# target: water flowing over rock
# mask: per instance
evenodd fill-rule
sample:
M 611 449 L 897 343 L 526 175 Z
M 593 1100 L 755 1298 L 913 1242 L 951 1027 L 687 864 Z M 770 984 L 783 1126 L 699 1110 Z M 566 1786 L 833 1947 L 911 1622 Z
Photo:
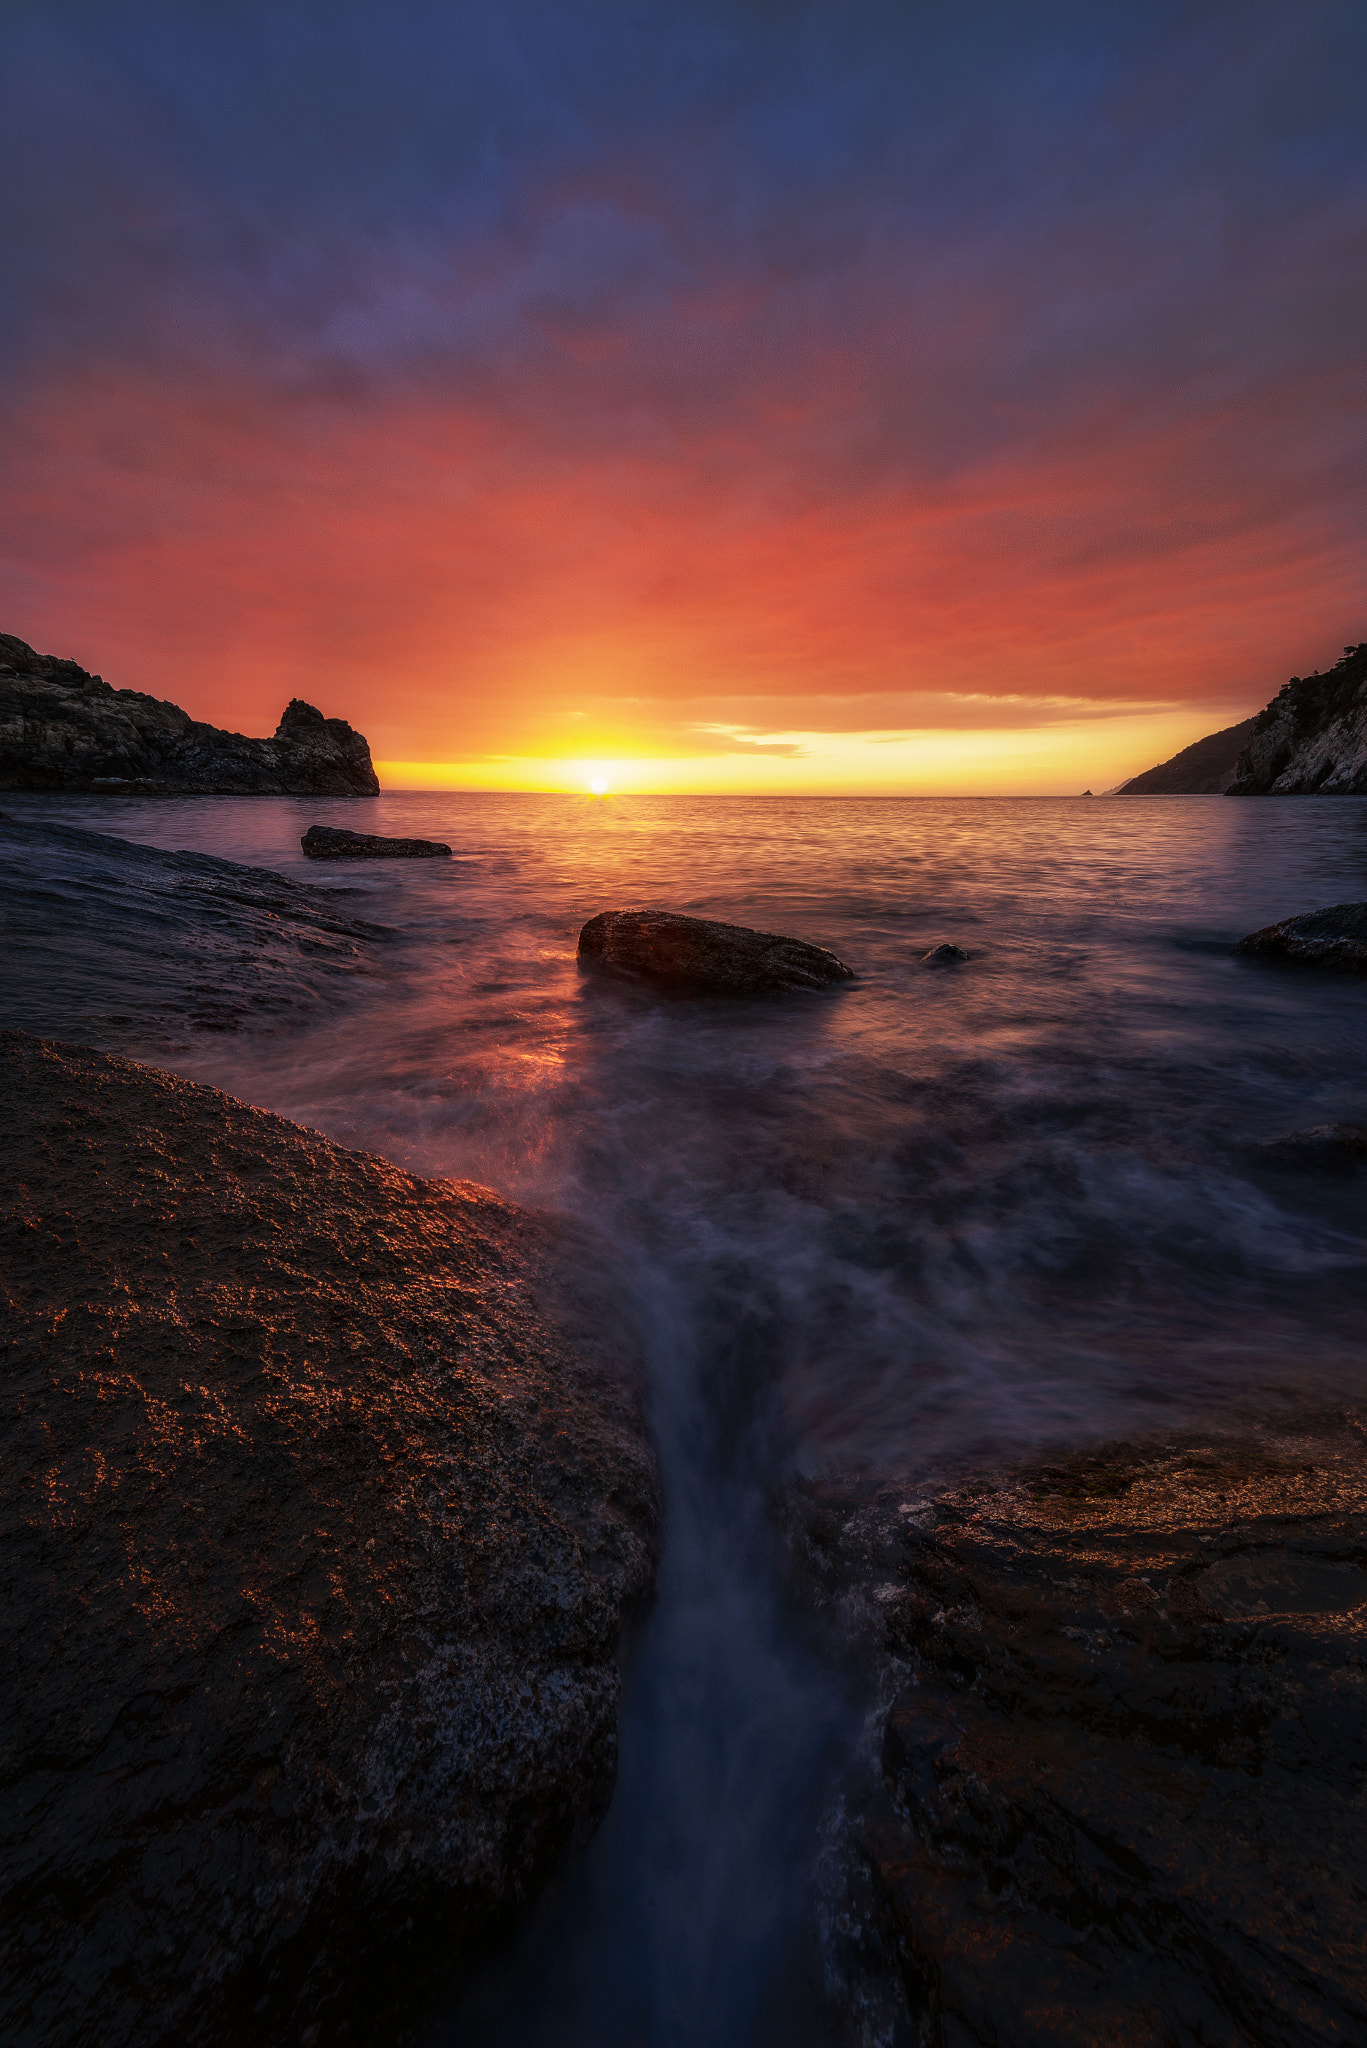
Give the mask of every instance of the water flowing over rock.
M 109 835 L 0 815 L 0 1012 L 7 1023 L 46 1035 L 75 1036 L 115 1049 L 183 1039 L 186 1032 L 233 1030 L 247 1022 L 293 1024 L 336 1003 L 348 985 L 373 975 L 375 950 L 394 934 L 352 915 L 345 893 L 297 884 L 271 871 L 192 852 L 168 852 Z
M 854 980 L 853 971 L 828 950 L 794 938 L 663 910 L 603 912 L 584 925 L 578 941 L 578 958 L 627 977 L 645 980 L 686 992 L 747 995 L 825 987 Z
M 468 1183 L 424 1181 L 209 1090 L 121 1059 L 0 1033 L 3 1270 L 13 1318 L 4 1350 L 4 1836 L 0 2032 L 15 2048 L 381 2041 L 441 1973 L 478 1959 L 602 1812 L 614 1779 L 620 1629 L 652 1585 L 658 1486 L 634 1384 L 634 1352 L 606 1307 L 589 1246 Z
M 1261 1436 L 1117 1448 L 928 1496 L 911 1487 L 807 1485 L 791 1507 L 791 1535 L 806 1595 L 864 1635 L 884 1673 L 876 1746 L 862 1787 L 850 1786 L 825 1911 L 831 1964 L 849 1983 L 848 2010 L 878 2013 L 884 2039 L 914 2039 L 931 2048 L 1198 2048 L 1213 2042 L 1284 2048 L 1367 2040 L 1367 1958 L 1362 1941 L 1367 1849 L 1361 1806 L 1367 1747 L 1367 1418 L 1352 1413 Z
M 448 844 L 417 838 L 397 838 L 313 825 L 301 838 L 301 848 L 310 858 L 406 858 L 451 857 L 451 848 Z
M 921 964 L 925 966 L 948 966 L 967 963 L 971 955 L 964 949 L 952 943 L 943 943 L 931 949 L 921 956 Z
M 254 794 L 369 796 L 380 790 L 366 740 L 341 719 L 329 718 L 297 698 L 286 707 L 273 739 L 247 738 L 192 719 L 177 706 L 133 689 L 115 689 L 71 661 L 40 655 L 15 636 L 0 634 L 0 788 L 141 795 Z
M 1268 1163 L 1311 1173 L 1350 1174 L 1367 1168 L 1367 1126 L 1341 1121 L 1334 1121 L 1311 1126 L 1258 1145 L 1255 1151 Z
M 1233 950 L 1237 955 L 1266 957 L 1349 971 L 1367 971 L 1367 903 L 1346 903 L 1294 917 L 1254 932 L 1239 940 Z
M 1253 733 L 1240 755 L 1228 794 L 1334 795 L 1367 793 L 1367 646 L 1366 642 L 1345 648 L 1342 658 L 1327 672 L 1292 678 L 1253 722 Z

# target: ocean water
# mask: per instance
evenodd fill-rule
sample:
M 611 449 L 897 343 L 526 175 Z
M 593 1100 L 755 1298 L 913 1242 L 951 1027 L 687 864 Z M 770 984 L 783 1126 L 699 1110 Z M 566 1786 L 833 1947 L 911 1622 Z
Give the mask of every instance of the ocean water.
M 154 1053 L 164 1063 L 423 1173 L 472 1176 L 526 1202 L 587 1218 L 610 1240 L 642 1326 L 668 1505 L 661 1598 L 626 1670 L 619 1788 L 605 1828 L 506 1961 L 433 2026 L 439 2048 L 697 2048 L 827 2039 L 803 1912 L 818 1813 L 858 1724 L 859 1702 L 785 1613 L 765 1508 L 788 1474 L 861 1470 L 932 1480 L 974 1456 L 1274 1411 L 1362 1392 L 1367 1202 L 1361 1185 L 1269 1168 L 1257 1144 L 1330 1118 L 1367 1123 L 1367 982 L 1234 960 L 1231 941 L 1283 916 L 1367 895 L 1367 800 L 938 800 L 609 798 L 396 793 L 367 804 L 276 799 L 6 799 L 7 809 L 261 865 L 346 893 L 348 910 L 396 930 L 374 976 L 308 1027 L 206 1037 Z M 596 911 L 649 903 L 794 933 L 834 948 L 858 971 L 852 988 L 749 1002 L 670 998 L 579 972 L 575 935 Z M 311 822 L 447 839 L 453 861 L 362 866 L 305 862 L 297 842 Z M 920 955 L 946 939 L 969 949 L 966 966 L 928 970 Z

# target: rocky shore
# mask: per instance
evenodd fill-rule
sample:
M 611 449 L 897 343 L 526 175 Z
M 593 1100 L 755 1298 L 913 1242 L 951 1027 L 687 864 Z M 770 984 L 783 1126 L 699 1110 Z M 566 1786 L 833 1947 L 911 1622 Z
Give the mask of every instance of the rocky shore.
M 631 1347 L 585 1244 L 468 1184 L 424 1181 L 206 1089 L 120 1058 L 0 1033 L 5 1463 L 0 1499 L 5 1584 L 3 1882 L 0 2032 L 14 2046 L 384 2042 L 442 1974 L 470 1968 L 603 1810 L 613 1785 L 620 1636 L 651 1590 L 659 1500 Z
M 79 828 L 30 822 L 0 814 L 0 1015 L 10 1025 L 51 1036 L 75 1037 L 114 1049 L 185 1040 L 185 1034 L 302 1021 L 374 971 L 376 950 L 393 937 L 385 928 L 354 916 L 347 894 L 297 884 L 273 872 L 192 852 L 169 852 Z
M 799 1595 L 876 1667 L 882 1702 L 871 1726 L 865 1770 L 846 1785 L 828 1864 L 825 1912 L 829 1965 L 844 1984 L 849 2038 L 966 2048 L 1298 2048 L 1367 2038 L 1367 1416 L 1333 1412 L 1288 1426 L 1107 1448 L 955 1484 L 804 1485 L 784 1510 Z
M 366 740 L 342 719 L 330 718 L 296 698 L 286 707 L 273 738 L 247 738 L 192 719 L 174 704 L 132 689 L 115 689 L 71 660 L 41 655 L 17 637 L 0 633 L 0 789 L 147 795 L 257 794 L 363 796 L 378 794 L 379 786 Z

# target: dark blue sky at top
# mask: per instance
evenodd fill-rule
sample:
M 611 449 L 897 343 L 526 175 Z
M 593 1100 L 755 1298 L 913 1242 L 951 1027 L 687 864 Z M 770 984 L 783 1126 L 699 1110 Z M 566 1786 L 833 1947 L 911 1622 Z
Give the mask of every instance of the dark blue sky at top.
M 323 403 L 355 415 L 405 396 L 471 409 L 519 444 L 524 465 L 574 459 L 576 449 L 749 468 L 754 488 L 787 505 L 935 487 L 995 455 L 1142 466 L 1161 442 L 1201 444 L 1161 515 L 1078 522 L 1065 547 L 1161 552 L 1184 522 L 1193 534 L 1298 506 L 1338 549 L 1363 506 L 1363 338 L 1367 331 L 1367 7 L 1355 0 L 1228 4 L 798 5 L 499 0 L 499 4 L 73 4 L 44 0 L 0 13 L 6 135 L 0 418 L 18 419 L 43 380 L 120 373 L 187 387 L 217 378 L 275 408 Z

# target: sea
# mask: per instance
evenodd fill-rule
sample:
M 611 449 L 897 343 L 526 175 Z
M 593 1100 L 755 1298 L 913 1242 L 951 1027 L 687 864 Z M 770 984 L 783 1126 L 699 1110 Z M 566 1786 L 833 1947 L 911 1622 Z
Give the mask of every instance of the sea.
M 1362 1396 L 1367 1299 L 1367 1195 L 1361 1178 L 1289 1171 L 1262 1148 L 1288 1133 L 1334 1120 L 1367 1124 L 1367 980 L 1233 957 L 1239 935 L 1296 913 L 1367 896 L 1367 799 L 899 799 L 387 793 L 375 800 L 23 798 L 22 813 L 249 863 L 346 895 L 347 912 L 391 928 L 373 963 L 306 1024 L 208 1034 L 148 1057 L 420 1173 L 468 1177 L 602 1233 L 641 1331 L 667 1508 L 658 1604 L 625 1657 L 620 1776 L 607 1822 L 507 1955 L 431 2024 L 430 2048 L 749 2048 L 825 2038 L 811 1941 L 811 1872 L 867 1704 L 787 1604 L 773 1506 L 795 1477 L 880 1476 L 925 1490 L 985 1460 L 1291 1413 Z M 576 933 L 597 911 L 654 905 L 796 935 L 835 950 L 857 973 L 848 987 L 746 1001 L 666 995 L 579 969 Z M 316 823 L 446 840 L 450 861 L 306 861 L 299 837 Z M 970 956 L 947 968 L 922 957 L 945 942 Z

